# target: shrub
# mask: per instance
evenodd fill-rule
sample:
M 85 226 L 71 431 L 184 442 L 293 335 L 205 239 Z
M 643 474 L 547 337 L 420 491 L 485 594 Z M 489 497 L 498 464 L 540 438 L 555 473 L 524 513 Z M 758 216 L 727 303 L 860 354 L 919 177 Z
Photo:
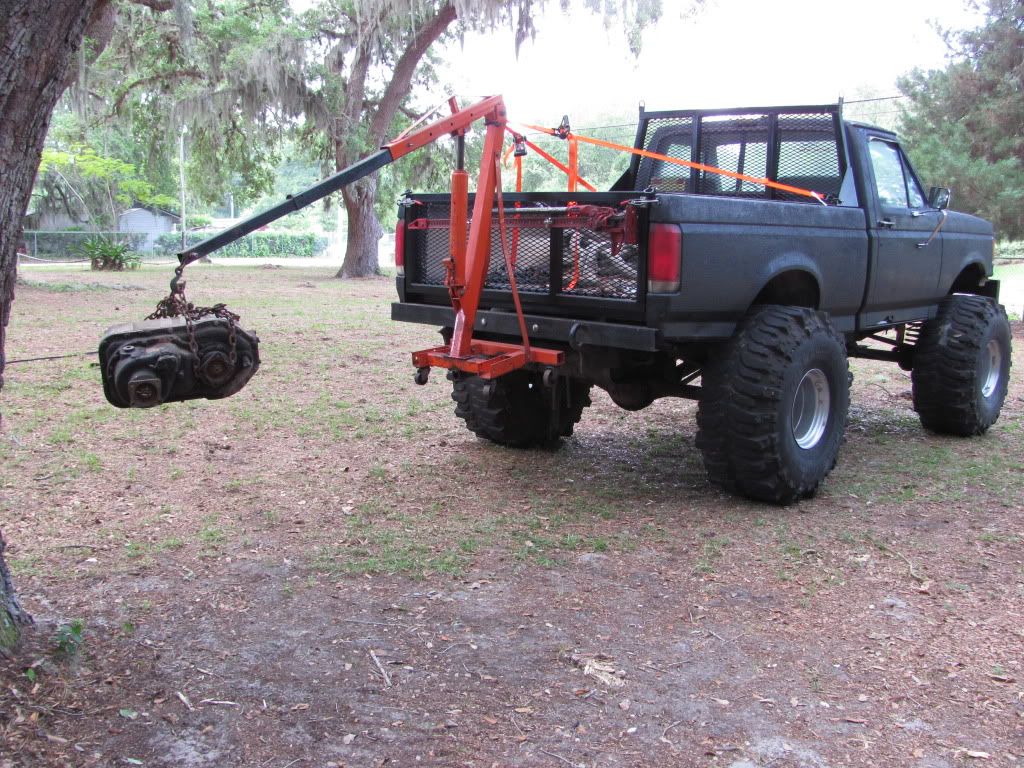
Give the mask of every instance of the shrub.
M 130 250 L 130 244 L 121 242 L 115 242 L 102 237 L 91 237 L 78 246 L 79 253 L 89 259 L 92 270 L 115 271 L 122 271 L 126 269 L 135 269 L 140 266 L 141 260 L 139 256 Z
M 309 233 L 291 233 L 255 232 L 218 250 L 217 255 L 236 257 L 310 257 L 317 256 L 325 250 L 328 244 L 328 238 Z M 166 233 L 157 237 L 155 247 L 158 253 L 173 254 L 179 252 L 181 245 L 181 233 Z M 188 233 L 186 242 L 191 246 L 207 238 L 210 234 Z
M 78 231 L 41 231 L 25 230 L 23 238 L 27 253 L 36 258 L 48 260 L 63 260 L 83 253 L 83 245 L 89 240 L 98 238 L 130 244 L 130 248 L 135 251 L 143 250 L 147 237 L 146 233 L 106 232 L 101 233 Z
M 995 248 L 995 257 L 998 259 L 1020 259 L 1024 258 L 1024 240 L 1012 241 L 1006 240 L 996 241 Z

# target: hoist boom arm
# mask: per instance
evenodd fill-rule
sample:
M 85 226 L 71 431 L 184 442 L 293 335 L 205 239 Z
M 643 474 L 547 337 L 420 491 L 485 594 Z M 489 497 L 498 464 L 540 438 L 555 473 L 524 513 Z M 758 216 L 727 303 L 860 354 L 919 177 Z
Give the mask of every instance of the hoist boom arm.
M 308 206 L 393 162 L 401 157 L 427 145 L 446 135 L 462 133 L 475 121 L 503 106 L 502 96 L 492 96 L 466 108 L 455 110 L 451 116 L 432 122 L 385 145 L 379 150 L 301 192 L 287 197 L 283 202 L 239 222 L 176 255 L 181 265 L 193 262 L 285 216 Z

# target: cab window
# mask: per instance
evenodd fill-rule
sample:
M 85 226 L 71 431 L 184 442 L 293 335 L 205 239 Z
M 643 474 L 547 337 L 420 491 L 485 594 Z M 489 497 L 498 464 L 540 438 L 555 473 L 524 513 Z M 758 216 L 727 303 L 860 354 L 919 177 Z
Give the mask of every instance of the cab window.
M 869 152 L 874 173 L 877 195 L 883 207 L 920 208 L 925 207 L 925 198 L 898 145 L 883 140 L 873 139 L 869 141 Z

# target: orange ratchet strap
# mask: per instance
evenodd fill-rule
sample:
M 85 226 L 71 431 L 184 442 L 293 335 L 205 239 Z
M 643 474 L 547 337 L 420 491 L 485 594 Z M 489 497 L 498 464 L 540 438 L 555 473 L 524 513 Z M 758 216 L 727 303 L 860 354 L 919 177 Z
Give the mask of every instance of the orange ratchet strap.
M 598 191 L 595 187 L 577 174 L 573 174 L 571 169 L 567 166 L 559 161 L 529 140 L 525 140 L 525 144 L 542 158 L 558 168 L 570 178 L 570 184 L 575 177 L 575 182 L 592 192 Z M 569 191 L 576 191 L 573 188 Z
M 578 145 L 577 138 L 571 134 L 568 137 L 568 154 L 569 164 L 568 191 L 573 192 L 577 191 L 577 184 L 579 180 L 578 167 Z
M 732 178 L 757 184 L 814 199 L 823 205 L 827 205 L 823 195 L 813 191 L 780 183 L 766 178 L 750 176 L 703 164 L 684 160 L 666 155 L 590 137 L 570 133 L 570 137 L 582 142 L 605 148 L 626 152 L 710 173 L 722 175 Z M 558 135 L 557 130 L 524 123 L 524 127 L 554 136 Z M 529 146 L 539 152 L 531 143 L 527 142 Z

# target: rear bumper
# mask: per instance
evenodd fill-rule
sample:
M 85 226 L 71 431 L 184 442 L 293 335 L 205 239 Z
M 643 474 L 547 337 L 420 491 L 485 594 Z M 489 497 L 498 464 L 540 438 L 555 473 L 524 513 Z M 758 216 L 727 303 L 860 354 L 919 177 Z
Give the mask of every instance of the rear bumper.
M 557 342 L 576 350 L 585 345 L 654 352 L 663 348 L 659 331 L 652 328 L 619 324 L 532 315 L 526 314 L 525 319 L 531 340 Z M 396 302 L 391 304 L 391 317 L 394 321 L 419 323 L 441 327 L 453 327 L 454 313 L 451 307 L 421 304 Z M 474 328 L 475 332 L 518 338 L 520 334 L 517 316 L 512 312 L 478 311 Z

